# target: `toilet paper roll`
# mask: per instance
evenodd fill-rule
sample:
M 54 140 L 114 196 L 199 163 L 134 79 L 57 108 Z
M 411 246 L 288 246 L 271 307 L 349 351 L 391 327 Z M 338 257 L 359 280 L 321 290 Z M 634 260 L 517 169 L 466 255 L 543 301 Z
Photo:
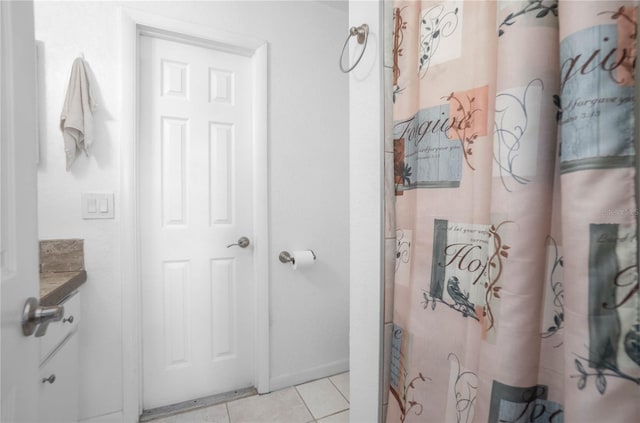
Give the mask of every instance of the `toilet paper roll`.
M 299 268 L 309 267 L 314 264 L 315 260 L 315 254 L 310 250 L 300 250 L 298 251 L 293 251 L 291 255 L 293 259 L 292 264 L 292 268 L 295 270 Z

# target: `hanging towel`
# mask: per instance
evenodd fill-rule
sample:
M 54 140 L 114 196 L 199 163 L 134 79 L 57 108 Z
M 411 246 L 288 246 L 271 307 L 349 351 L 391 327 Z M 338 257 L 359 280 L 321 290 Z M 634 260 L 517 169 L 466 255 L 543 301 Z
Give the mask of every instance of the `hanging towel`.
M 95 111 L 96 105 L 89 75 L 88 66 L 82 58 L 78 57 L 73 63 L 68 87 L 65 100 L 60 119 L 60 128 L 63 133 L 64 145 L 66 156 L 66 169 L 68 172 L 76 157 L 77 150 L 84 151 L 88 157 L 87 150 L 93 142 L 93 111 Z

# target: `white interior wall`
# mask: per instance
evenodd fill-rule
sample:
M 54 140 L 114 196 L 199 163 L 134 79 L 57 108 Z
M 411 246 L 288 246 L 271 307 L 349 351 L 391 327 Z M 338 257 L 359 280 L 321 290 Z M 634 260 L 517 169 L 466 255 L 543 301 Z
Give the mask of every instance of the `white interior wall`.
M 352 386 L 350 397 L 350 421 L 356 423 L 371 423 L 380 421 L 382 414 L 382 353 L 381 348 L 383 320 L 383 209 L 384 129 L 383 62 L 383 0 L 349 1 L 349 26 L 358 26 L 364 23 L 369 25 L 369 39 L 360 62 L 350 74 L 350 162 L 349 166 L 350 198 L 350 249 L 351 253 L 350 270 L 350 294 L 352 299 L 350 309 L 351 332 L 350 343 L 350 374 Z M 352 63 L 362 50 L 352 42 Z
M 348 77 L 340 72 L 336 61 L 348 30 L 346 11 L 315 2 L 93 2 L 67 2 L 35 1 L 36 39 L 40 40 L 41 158 L 39 173 L 39 223 L 41 239 L 84 237 L 88 281 L 82 288 L 81 365 L 81 419 L 116 413 L 122 409 L 122 326 L 132 323 L 122 321 L 119 245 L 118 191 L 120 184 L 120 96 L 119 6 L 127 7 L 266 40 L 269 44 L 269 130 L 270 260 L 271 386 L 276 388 L 348 369 L 349 303 L 349 266 Z M 72 61 L 82 51 L 95 76 L 99 107 L 96 113 L 96 140 L 89 157 L 79 157 L 70 172 L 65 172 L 62 140 L 58 125 Z M 84 192 L 115 192 L 116 216 L 113 220 L 81 220 L 80 194 Z M 279 251 L 312 248 L 318 257 L 315 267 L 295 272 L 277 261 Z

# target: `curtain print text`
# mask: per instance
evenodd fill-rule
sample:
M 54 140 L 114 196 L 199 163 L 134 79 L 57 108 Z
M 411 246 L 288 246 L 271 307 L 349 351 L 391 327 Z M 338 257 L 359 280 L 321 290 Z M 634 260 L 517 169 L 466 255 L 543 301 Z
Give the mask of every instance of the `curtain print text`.
M 394 177 L 396 185 L 396 194 L 401 195 L 402 191 L 418 188 L 459 188 L 462 175 L 462 159 L 472 170 L 476 170 L 471 161 L 474 144 L 480 136 L 487 136 L 488 98 L 488 85 L 464 91 L 454 92 L 443 98 L 447 103 L 422 109 L 409 118 L 394 122 L 393 130 L 394 144 Z
M 449 130 L 453 127 L 466 124 L 466 122 L 460 122 L 456 117 L 450 118 L 448 103 L 419 110 L 415 115 L 408 119 L 395 122 L 394 127 L 394 176 L 397 194 L 409 189 L 422 188 L 459 187 L 461 178 L 463 152 L 458 140 L 448 138 Z
M 599 12 L 597 16 L 609 16 L 613 23 L 590 27 L 569 35 L 561 41 L 560 97 L 554 97 L 554 102 L 559 109 L 558 114 L 561 136 L 561 173 L 590 169 L 629 167 L 634 164 L 634 76 L 637 36 L 636 8 L 622 6 L 617 10 Z
M 601 39 L 601 44 L 592 51 L 573 55 L 565 58 L 561 65 L 561 91 L 571 79 L 589 74 L 593 72 L 603 72 L 607 74 L 611 81 L 618 85 L 634 86 L 633 76 L 636 61 L 635 44 L 637 36 L 636 8 L 627 8 L 623 6 L 617 11 L 607 11 L 599 13 L 599 15 L 611 15 L 612 20 L 619 21 L 618 26 L 616 37 L 605 34 Z
M 418 188 L 459 188 L 462 172 L 462 159 L 471 170 L 476 170 L 471 160 L 474 144 L 480 136 L 487 136 L 488 98 L 488 85 L 460 92 L 454 92 L 443 98 L 447 103 L 418 110 L 414 116 L 394 122 L 394 178 L 396 185 L 396 194 L 401 195 L 401 191 Z
M 500 298 L 501 287 L 499 283 L 504 265 L 503 261 L 509 257 L 509 246 L 503 243 L 500 229 L 511 221 L 504 221 L 497 225 L 475 225 L 450 223 L 445 220 L 436 219 L 434 223 L 434 245 L 430 289 L 423 292 L 423 307 L 435 310 L 438 302 L 458 312 L 464 317 L 470 317 L 478 321 L 487 321 L 483 326 L 487 332 L 495 328 L 496 318 L 493 307 L 494 302 Z
M 447 138 L 452 139 L 453 134 L 449 131 L 453 130 L 455 134 L 471 126 L 472 115 L 480 110 L 476 109 L 465 112 L 461 119 L 454 117 L 450 117 L 443 111 L 440 116 L 436 116 L 428 120 L 421 120 L 419 114 L 417 114 L 408 119 L 396 122 L 393 126 L 396 132 L 395 139 L 402 138 L 411 143 L 416 147 L 429 140 L 428 136 L 434 134 L 440 133 L 445 134 Z M 453 94 L 448 99 L 453 98 Z
M 585 388 L 589 379 L 593 379 L 595 387 L 602 396 L 607 390 L 607 378 L 614 378 L 628 381 L 640 385 L 640 324 L 637 320 L 637 311 L 640 300 L 638 296 L 637 247 L 635 226 L 615 224 L 590 224 L 588 309 L 589 313 L 589 341 L 587 357 L 576 353 L 574 363 L 578 373 L 570 376 L 577 379 L 577 388 L 581 390 Z M 620 313 L 623 308 L 635 311 L 633 319 L 629 313 Z
M 617 291 L 622 292 L 622 299 L 616 299 L 616 301 L 611 303 L 605 302 L 601 303 L 603 308 L 608 310 L 620 308 L 630 301 L 638 294 L 639 286 L 637 275 L 637 265 L 633 264 L 626 267 L 618 272 L 614 277 L 612 283 L 615 287 Z
M 561 108 L 563 118 L 560 119 L 560 124 L 566 124 L 581 120 L 587 119 L 587 120 L 600 117 L 601 113 L 600 109 L 596 106 L 604 105 L 621 106 L 628 103 L 633 104 L 635 100 L 635 95 L 626 95 L 628 96 L 614 97 L 600 97 L 583 99 L 579 98 L 572 100 L 571 103 L 566 106 Z
M 402 327 L 394 323 L 392 328 L 391 345 L 390 376 L 390 391 L 396 398 L 401 408 L 403 407 L 404 400 L 401 399 L 402 388 L 405 384 L 406 371 L 405 364 L 407 359 L 408 341 L 408 337 Z
M 494 380 L 491 393 L 491 403 L 488 421 L 492 422 L 507 423 L 562 423 L 564 420 L 564 412 L 561 405 L 555 402 L 548 400 L 548 387 L 545 385 L 539 385 L 528 387 L 518 387 L 506 385 Z
M 474 244 L 475 240 L 472 239 L 470 243 L 456 243 L 448 245 L 445 249 L 445 257 L 448 259 L 444 266 L 454 266 L 459 270 L 471 274 L 473 279 L 472 284 L 473 286 L 479 281 L 482 276 L 486 276 L 486 272 L 488 261 L 479 259 L 474 253 L 482 250 L 486 251 L 486 245 L 484 248 L 478 244 Z

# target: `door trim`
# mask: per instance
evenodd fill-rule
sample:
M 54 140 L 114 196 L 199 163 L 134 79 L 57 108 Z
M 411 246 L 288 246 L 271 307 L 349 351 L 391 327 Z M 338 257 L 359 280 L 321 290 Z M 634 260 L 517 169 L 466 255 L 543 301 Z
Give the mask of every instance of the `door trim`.
M 127 8 L 121 6 L 121 20 L 122 102 L 120 207 L 120 249 L 122 296 L 122 393 L 123 421 L 136 423 L 142 411 L 142 397 L 141 302 L 139 207 L 138 115 L 138 35 L 141 31 L 172 36 L 186 43 L 205 45 L 224 51 L 251 57 L 254 89 L 252 102 L 254 106 L 252 119 L 253 127 L 252 145 L 254 154 L 253 175 L 254 256 L 255 316 L 255 385 L 259 393 L 265 393 L 270 391 L 269 345 L 269 278 L 268 181 L 268 122 L 267 118 L 268 96 L 268 46 L 265 41 L 230 33 L 206 26 L 176 20 Z

